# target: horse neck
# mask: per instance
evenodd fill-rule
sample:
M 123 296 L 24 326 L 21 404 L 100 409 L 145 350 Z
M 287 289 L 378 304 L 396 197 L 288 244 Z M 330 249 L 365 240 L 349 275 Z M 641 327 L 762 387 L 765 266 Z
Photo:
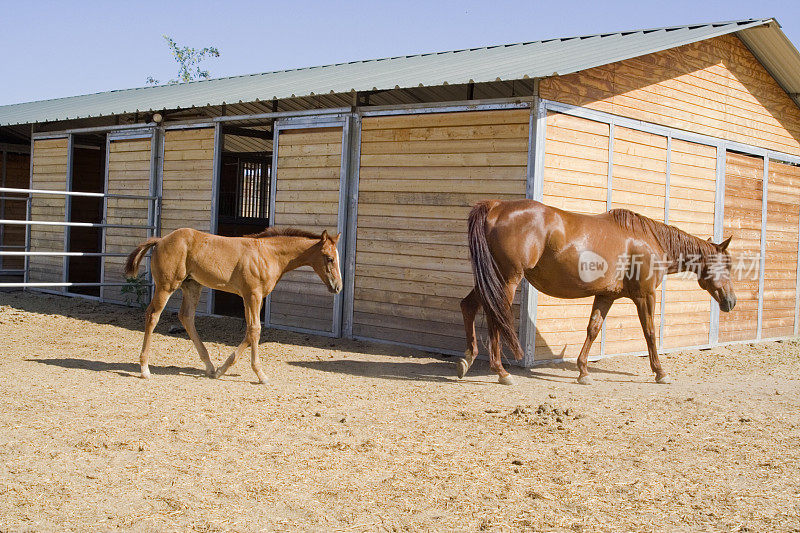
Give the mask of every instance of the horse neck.
M 287 272 L 303 266 L 311 264 L 312 249 L 318 240 L 305 237 L 293 236 L 277 236 L 264 239 L 261 241 L 268 245 L 268 252 L 262 252 L 272 254 L 282 268 L 282 272 Z
M 667 274 L 683 272 L 688 272 L 699 273 L 700 269 L 704 266 L 709 252 L 706 248 L 707 242 L 699 238 L 687 233 L 683 233 L 682 245 L 675 250 L 670 249 L 662 246 L 665 250 L 665 255 L 668 259 L 670 263 Z

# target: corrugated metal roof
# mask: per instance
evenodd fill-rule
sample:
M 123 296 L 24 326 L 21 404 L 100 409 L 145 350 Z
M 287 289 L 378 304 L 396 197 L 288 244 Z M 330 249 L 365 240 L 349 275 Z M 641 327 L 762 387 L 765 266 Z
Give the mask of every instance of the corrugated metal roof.
M 789 92 L 800 93 L 800 55 L 773 19 L 750 19 L 736 21 L 600 34 L 445 52 L 397 57 L 192 82 L 176 85 L 137 88 L 27 103 L 0 106 L 0 126 L 94 117 L 167 109 L 179 109 L 336 93 L 501 81 L 562 75 L 739 31 L 753 51 Z

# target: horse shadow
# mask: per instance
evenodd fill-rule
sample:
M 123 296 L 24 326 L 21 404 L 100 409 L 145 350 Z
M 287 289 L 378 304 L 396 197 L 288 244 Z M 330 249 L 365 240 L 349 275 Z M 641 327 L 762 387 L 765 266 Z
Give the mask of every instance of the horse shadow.
M 62 367 L 60 368 L 87 370 L 99 372 L 107 372 L 116 374 L 125 377 L 139 377 L 140 373 L 139 365 L 134 363 L 120 363 L 86 359 L 74 358 L 44 358 L 38 357 L 23 359 L 27 362 L 33 362 L 41 364 Z M 160 375 L 184 376 L 197 378 L 206 376 L 202 369 L 189 367 L 181 367 L 172 365 L 168 366 L 162 366 L 150 365 L 151 374 Z

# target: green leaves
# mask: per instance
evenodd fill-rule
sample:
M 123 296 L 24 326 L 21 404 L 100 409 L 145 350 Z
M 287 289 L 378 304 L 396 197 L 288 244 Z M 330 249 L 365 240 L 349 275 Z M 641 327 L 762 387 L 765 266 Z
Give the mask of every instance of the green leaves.
M 135 305 L 141 308 L 146 307 L 146 302 L 145 300 L 149 292 L 149 288 L 146 276 L 144 273 L 136 277 L 127 277 L 125 284 L 121 288 L 121 293 L 125 296 L 125 300 L 128 305 Z
M 178 64 L 179 68 L 177 78 L 169 80 L 166 84 L 171 85 L 202 79 L 207 79 L 211 77 L 209 71 L 201 68 L 200 63 L 208 58 L 216 58 L 220 56 L 219 50 L 215 47 L 207 47 L 200 49 L 184 46 L 179 46 L 174 39 L 167 35 L 163 35 L 172 55 Z M 146 80 L 146 84 L 155 85 L 161 83 L 150 75 Z

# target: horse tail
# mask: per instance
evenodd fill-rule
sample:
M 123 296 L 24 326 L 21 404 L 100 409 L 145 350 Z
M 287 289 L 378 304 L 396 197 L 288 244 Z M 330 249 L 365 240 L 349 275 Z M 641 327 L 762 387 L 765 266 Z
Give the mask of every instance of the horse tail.
M 129 278 L 136 277 L 138 272 L 139 266 L 141 261 L 148 250 L 156 245 L 162 239 L 159 237 L 152 237 L 140 244 L 128 256 L 125 266 L 125 275 Z
M 475 281 L 475 289 L 488 320 L 489 326 L 497 328 L 517 360 L 522 359 L 524 354 L 517 334 L 514 327 L 514 321 L 511 303 L 506 297 L 506 283 L 501 276 L 496 262 L 489 248 L 486 235 L 487 219 L 491 201 L 484 201 L 475 205 L 468 216 L 468 228 L 469 248 L 472 268 Z

